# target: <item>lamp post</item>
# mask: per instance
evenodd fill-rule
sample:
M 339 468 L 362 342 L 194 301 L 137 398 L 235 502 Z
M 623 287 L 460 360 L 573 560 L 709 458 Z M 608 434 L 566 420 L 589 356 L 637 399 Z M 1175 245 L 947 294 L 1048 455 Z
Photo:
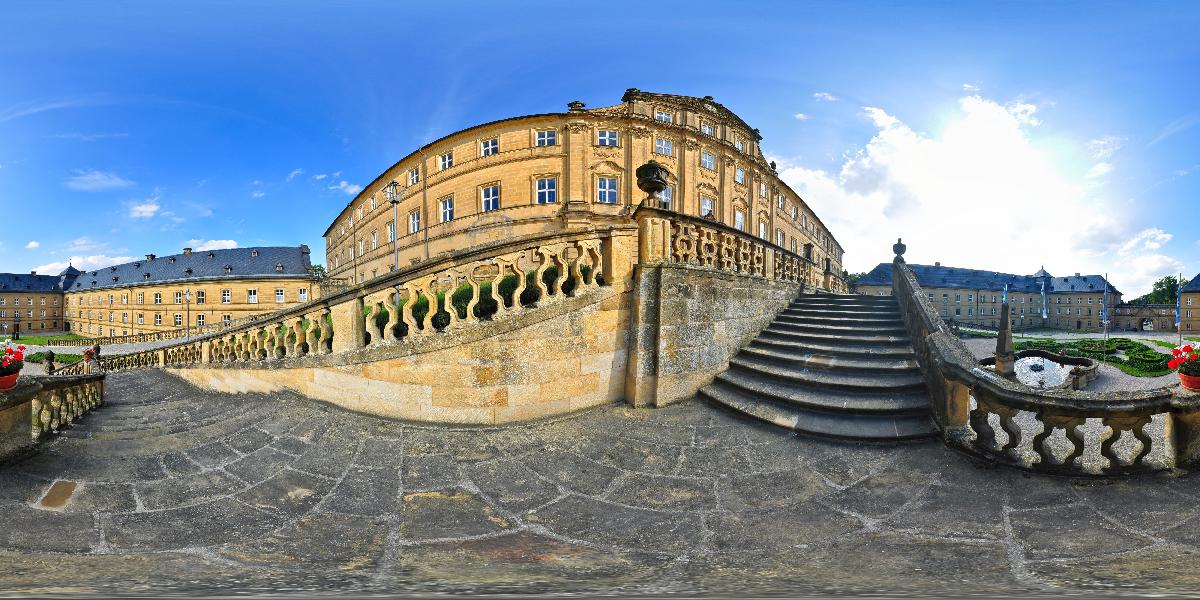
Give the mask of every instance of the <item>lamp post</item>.
M 399 254 L 398 249 L 398 230 L 399 226 L 398 221 L 398 210 L 400 191 L 400 185 L 394 179 L 385 187 L 387 198 L 393 209 L 393 215 L 392 232 L 391 230 L 394 258 L 393 271 L 397 271 L 399 266 L 398 261 Z
M 190 339 L 190 303 L 192 299 L 192 293 L 189 288 L 184 294 L 186 311 L 185 328 L 185 339 Z

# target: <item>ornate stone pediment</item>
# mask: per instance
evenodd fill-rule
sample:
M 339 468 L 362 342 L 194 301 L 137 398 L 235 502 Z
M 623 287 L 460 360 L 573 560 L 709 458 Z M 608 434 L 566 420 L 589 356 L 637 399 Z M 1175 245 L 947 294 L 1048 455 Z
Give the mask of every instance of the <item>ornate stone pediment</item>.
M 616 162 L 609 160 L 601 160 L 591 165 L 590 168 L 592 171 L 611 172 L 623 172 L 625 169 Z

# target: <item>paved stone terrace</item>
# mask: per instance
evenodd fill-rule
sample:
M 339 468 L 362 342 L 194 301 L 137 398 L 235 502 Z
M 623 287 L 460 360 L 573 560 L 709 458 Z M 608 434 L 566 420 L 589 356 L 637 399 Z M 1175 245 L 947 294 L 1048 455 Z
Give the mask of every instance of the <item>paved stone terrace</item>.
M 650 595 L 891 593 L 904 595 L 1016 593 L 1054 595 L 1077 592 L 1193 592 L 1200 589 L 1200 479 L 1164 475 L 1117 481 L 1054 479 L 980 465 L 933 442 L 889 447 L 858 446 L 794 437 L 696 401 L 658 410 L 609 406 L 559 421 L 499 429 L 458 429 L 415 426 L 350 414 L 295 397 L 205 394 L 160 371 L 110 375 L 107 404 L 24 462 L 0 467 L 0 591 L 48 594 L 95 593 L 330 591 L 423 593 L 442 592 Z M 64 507 L 54 510 L 39 506 L 54 479 L 79 484 Z

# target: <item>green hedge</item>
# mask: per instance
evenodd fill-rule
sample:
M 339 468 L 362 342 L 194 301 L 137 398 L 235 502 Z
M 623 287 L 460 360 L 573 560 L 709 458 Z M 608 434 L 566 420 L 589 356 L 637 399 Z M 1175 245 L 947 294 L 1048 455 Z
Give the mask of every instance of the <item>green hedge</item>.
M 82 356 L 75 354 L 55 354 L 55 364 L 59 366 L 74 364 L 82 360 Z M 25 362 L 41 364 L 45 361 L 46 357 L 45 352 L 39 352 L 25 356 Z
M 1050 339 L 1041 339 L 1019 342 L 1014 345 L 1015 350 L 1038 349 L 1071 356 L 1088 358 L 1110 364 L 1128 374 L 1141 377 L 1158 376 L 1170 373 L 1167 364 L 1171 357 L 1155 350 L 1138 341 L 1126 338 L 1111 338 L 1106 342 L 1101 339 L 1086 339 L 1074 341 Z M 1125 356 L 1117 356 L 1119 350 Z

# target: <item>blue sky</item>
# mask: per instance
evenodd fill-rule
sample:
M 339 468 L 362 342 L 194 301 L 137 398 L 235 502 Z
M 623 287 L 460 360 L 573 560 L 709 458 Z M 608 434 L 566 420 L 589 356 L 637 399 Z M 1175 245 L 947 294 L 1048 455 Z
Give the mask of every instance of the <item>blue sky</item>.
M 1052 273 L 1107 272 L 1126 294 L 1140 294 L 1161 273 L 1200 271 L 1200 61 L 1200 5 L 1193 3 L 901 3 L 737 2 L 634 3 L 160 2 L 9 2 L 0 3 L 0 191 L 8 226 L 0 228 L 0 270 L 52 269 L 71 259 L 84 266 L 192 247 L 308 243 L 323 262 L 321 233 L 359 187 L 416 146 L 466 126 L 514 115 L 562 110 L 574 98 L 594 107 L 615 104 L 626 87 L 717 98 L 763 132 L 765 150 L 846 247 L 847 268 L 858 272 L 887 259 L 893 238 L 905 236 L 911 261 L 1031 273 L 1043 263 Z

